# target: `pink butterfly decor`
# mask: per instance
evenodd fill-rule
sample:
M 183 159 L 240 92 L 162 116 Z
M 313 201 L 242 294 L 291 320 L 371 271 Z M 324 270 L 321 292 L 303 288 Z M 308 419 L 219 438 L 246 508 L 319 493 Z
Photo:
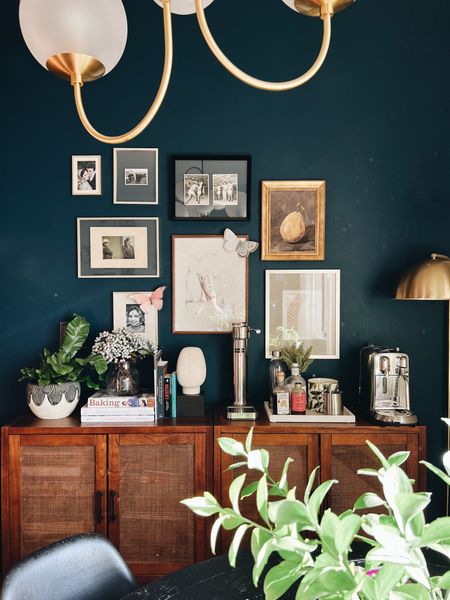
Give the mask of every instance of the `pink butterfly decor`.
M 163 303 L 163 293 L 167 286 L 159 287 L 148 295 L 143 293 L 139 293 L 131 294 L 130 297 L 137 303 L 138 303 L 141 309 L 145 313 L 149 313 L 152 306 L 156 308 L 156 310 L 161 310 Z

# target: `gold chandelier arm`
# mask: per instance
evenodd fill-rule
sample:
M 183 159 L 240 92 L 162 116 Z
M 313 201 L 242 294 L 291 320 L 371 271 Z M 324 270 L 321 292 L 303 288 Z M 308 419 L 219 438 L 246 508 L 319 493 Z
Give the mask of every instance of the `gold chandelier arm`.
M 133 139 L 145 129 L 153 119 L 160 107 L 162 103 L 166 93 L 170 79 L 173 61 L 173 42 L 170 0 L 163 0 L 164 35 L 165 41 L 165 52 L 164 67 L 160 85 L 154 100 L 148 111 L 141 121 L 132 129 L 128 132 L 121 135 L 109 136 L 100 133 L 92 126 L 87 117 L 84 109 L 81 92 L 81 88 L 83 84 L 80 77 L 73 77 L 72 84 L 74 91 L 75 103 L 79 117 L 83 125 L 90 135 L 99 141 L 110 144 L 121 144 Z
M 258 79 L 247 74 L 231 62 L 221 50 L 215 41 L 211 33 L 206 20 L 204 9 L 202 4 L 202 0 L 195 0 L 197 19 L 203 36 L 211 51 L 222 65 L 233 75 L 244 83 L 253 87 L 267 91 L 286 91 L 297 87 L 305 83 L 315 75 L 322 65 L 327 55 L 331 37 L 331 18 L 333 14 L 333 9 L 330 2 L 326 1 L 322 6 L 321 13 L 324 28 L 321 48 L 315 61 L 308 71 L 296 78 L 288 81 L 280 82 L 270 82 Z

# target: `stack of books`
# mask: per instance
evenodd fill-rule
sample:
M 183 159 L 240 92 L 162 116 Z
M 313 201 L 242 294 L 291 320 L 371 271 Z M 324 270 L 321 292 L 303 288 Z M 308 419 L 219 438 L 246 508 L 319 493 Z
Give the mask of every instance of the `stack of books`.
M 156 405 L 156 419 L 173 418 L 177 417 L 176 397 L 177 391 L 177 380 L 175 372 L 168 372 L 168 361 L 159 359 L 160 360 L 155 361 L 154 374 L 155 403 Z
M 81 407 L 81 423 L 98 422 L 146 422 L 155 420 L 155 398 L 153 394 L 143 393 L 133 396 L 123 396 L 111 395 L 104 391 L 99 391 L 88 398 L 87 403 Z

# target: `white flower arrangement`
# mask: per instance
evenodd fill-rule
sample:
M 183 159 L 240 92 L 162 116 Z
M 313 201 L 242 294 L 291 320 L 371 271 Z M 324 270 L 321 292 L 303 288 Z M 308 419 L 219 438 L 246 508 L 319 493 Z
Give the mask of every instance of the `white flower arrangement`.
M 94 341 L 92 352 L 100 355 L 109 363 L 119 363 L 131 360 L 135 360 L 150 355 L 156 355 L 158 352 L 158 347 L 154 344 L 142 337 L 124 328 L 121 328 L 110 332 L 106 331 L 101 332 Z

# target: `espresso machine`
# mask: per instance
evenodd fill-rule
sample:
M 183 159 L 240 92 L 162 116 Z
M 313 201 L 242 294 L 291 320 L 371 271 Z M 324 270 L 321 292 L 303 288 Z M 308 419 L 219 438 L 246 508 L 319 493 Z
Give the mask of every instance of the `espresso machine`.
M 227 407 L 227 418 L 235 420 L 253 420 L 258 417 L 258 413 L 254 406 L 247 405 L 247 358 L 248 342 L 251 332 L 258 334 L 262 332 L 258 329 L 250 328 L 246 322 L 240 322 L 238 323 L 232 323 L 233 357 L 233 384 L 234 404 Z
M 397 348 L 386 348 L 369 345 L 362 348 L 360 352 L 360 378 L 359 389 L 360 403 L 364 406 L 369 407 L 371 417 L 381 424 L 404 425 L 413 425 L 417 423 L 417 416 L 412 413 L 410 409 L 409 382 L 409 357 Z

